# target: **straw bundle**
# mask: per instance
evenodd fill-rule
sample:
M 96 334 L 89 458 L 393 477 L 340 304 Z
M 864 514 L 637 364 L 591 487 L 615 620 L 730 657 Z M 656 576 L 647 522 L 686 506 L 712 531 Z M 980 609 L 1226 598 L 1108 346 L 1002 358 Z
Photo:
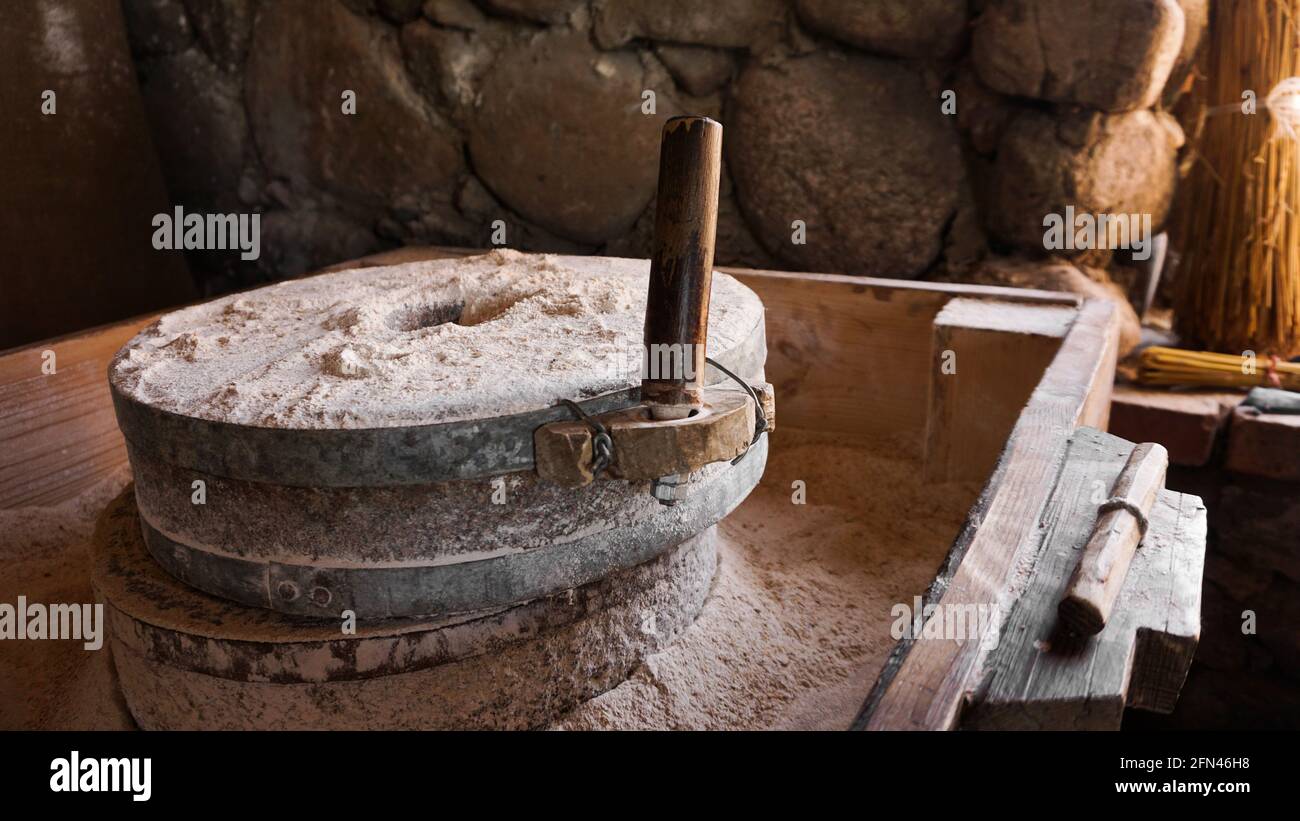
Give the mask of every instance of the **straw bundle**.
M 1285 362 L 1274 357 L 1267 357 L 1259 361 L 1242 356 L 1184 350 L 1165 347 L 1154 346 L 1144 349 L 1139 356 L 1138 381 L 1144 384 L 1215 387 L 1271 387 L 1300 391 L 1300 363 Z
M 1203 53 L 1194 92 L 1202 119 L 1201 133 L 1194 146 L 1197 155 L 1179 195 L 1179 212 L 1172 225 L 1173 241 L 1181 254 L 1176 317 L 1186 344 L 1229 352 L 1252 350 L 1289 356 L 1300 350 L 1300 152 L 1300 79 L 1300 0 L 1232 0 L 1213 3 L 1209 43 Z M 1257 114 L 1243 112 L 1243 91 L 1257 94 Z

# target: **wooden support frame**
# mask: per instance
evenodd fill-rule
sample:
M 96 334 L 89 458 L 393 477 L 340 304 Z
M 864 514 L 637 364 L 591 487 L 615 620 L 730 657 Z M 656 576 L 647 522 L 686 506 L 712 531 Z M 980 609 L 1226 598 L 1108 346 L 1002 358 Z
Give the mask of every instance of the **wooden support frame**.
M 999 410 L 979 433 L 984 445 L 998 440 L 997 425 L 1012 425 L 994 465 L 952 473 L 952 461 L 929 468 L 937 479 L 986 475 L 982 492 L 925 597 L 925 602 L 955 605 L 994 603 L 1007 615 L 1030 587 L 1039 523 L 1067 458 L 1068 442 L 1081 425 L 1106 430 L 1118 340 L 1118 323 L 1113 305 L 1055 292 L 812 274 L 721 268 L 755 290 L 766 305 L 768 345 L 767 379 L 774 385 L 783 427 L 890 437 L 914 457 L 940 452 L 942 443 L 964 435 L 958 427 L 947 427 L 934 409 L 951 400 L 937 385 L 935 353 L 955 345 L 960 364 L 963 350 L 996 351 L 1007 342 L 999 334 L 1024 342 L 1025 328 L 978 321 L 979 307 L 991 301 L 1017 306 L 1016 312 L 1051 319 L 1031 326 L 1032 361 L 1047 363 L 1039 375 L 1030 365 L 1004 379 L 1028 397 Z M 125 461 L 103 375 L 115 350 L 154 317 L 141 318 L 0 354 L 0 507 L 53 503 L 76 494 Z M 855 726 L 876 729 L 950 729 L 958 726 L 964 709 L 989 678 L 990 647 L 987 641 L 948 642 L 903 640 L 896 645 Z M 460 249 L 405 248 L 335 267 L 367 267 L 469 253 Z M 41 375 L 42 351 L 55 350 L 59 372 L 53 377 Z M 952 426 L 970 423 L 959 414 L 948 414 Z M 1149 699 L 1168 706 L 1170 693 Z
M 1113 305 L 1099 301 L 1085 301 L 1053 360 L 1016 423 L 1002 455 L 924 601 L 949 606 L 996 604 L 1004 616 L 1026 588 L 1025 567 L 1032 567 L 1035 531 L 1065 461 L 1068 439 L 1083 424 L 1104 430 L 1116 360 L 1119 327 Z M 856 724 L 865 729 L 955 729 L 961 709 L 980 686 L 991 641 L 949 642 L 902 640 L 890 658 Z
M 923 469 L 927 482 L 981 481 L 989 475 L 1019 415 L 1060 346 L 1077 313 L 1076 308 L 1058 305 L 1020 304 L 958 296 L 949 301 L 934 319 L 931 354 L 929 399 Z
M 1026 590 L 1009 611 L 999 646 L 991 652 L 986 677 L 960 720 L 963 729 L 1070 729 L 1103 730 L 1118 728 L 1126 705 L 1165 713 L 1172 710 L 1198 643 L 1207 510 L 1195 496 L 1159 489 L 1150 512 L 1148 531 L 1128 573 L 1112 616 L 1097 637 L 1072 636 L 1051 618 L 1097 520 L 1097 482 L 1106 487 L 1117 478 L 1135 446 L 1120 438 L 1084 426 L 1070 439 L 1068 457 L 1043 515 L 1037 558 Z

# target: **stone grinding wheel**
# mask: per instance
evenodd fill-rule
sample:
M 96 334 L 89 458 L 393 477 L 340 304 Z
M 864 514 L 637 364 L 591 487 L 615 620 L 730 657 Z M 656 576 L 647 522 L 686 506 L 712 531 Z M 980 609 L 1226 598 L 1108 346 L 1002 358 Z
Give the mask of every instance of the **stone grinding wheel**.
M 739 464 L 715 463 L 689 476 L 690 493 L 673 509 L 658 505 L 642 482 L 603 481 L 573 492 L 542 483 L 532 471 L 532 432 L 542 424 L 572 417 L 557 401 L 575 398 L 591 414 L 631 404 L 638 393 L 640 340 L 648 266 L 645 261 L 527 255 L 499 251 L 475 257 L 348 271 L 272 286 L 168 314 L 128 343 L 109 368 L 112 393 L 136 479 L 135 494 L 149 552 L 171 575 L 222 598 L 299 615 L 333 617 L 349 610 L 364 619 L 472 612 L 524 602 L 586 584 L 652 559 L 722 519 L 760 479 L 766 452 L 764 437 Z M 765 350 L 762 303 L 742 284 L 720 274 L 714 278 L 708 354 L 744 379 L 761 380 Z
M 715 531 L 711 527 L 649 561 L 586 585 L 514 606 L 440 618 L 358 622 L 356 635 L 342 635 L 337 624 L 238 605 L 196 591 L 163 572 L 147 553 L 130 488 L 110 504 L 98 520 L 92 548 L 92 573 L 97 596 L 105 601 L 114 663 L 126 701 L 137 722 L 145 729 L 513 729 L 542 727 L 582 701 L 619 684 L 645 655 L 662 649 L 693 621 L 707 597 L 716 566 Z

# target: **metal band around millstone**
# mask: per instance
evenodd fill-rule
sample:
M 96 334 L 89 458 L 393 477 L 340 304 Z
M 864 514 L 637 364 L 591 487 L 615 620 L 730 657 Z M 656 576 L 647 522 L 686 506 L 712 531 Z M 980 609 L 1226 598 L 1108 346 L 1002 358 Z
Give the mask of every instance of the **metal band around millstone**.
M 350 609 L 359 618 L 390 618 L 466 612 L 515 604 L 586 584 L 650 560 L 723 519 L 756 487 L 766 462 L 767 437 L 761 437 L 738 465 L 712 466 L 696 476 L 685 499 L 659 515 L 560 544 L 492 558 L 452 563 L 365 567 L 300 564 L 254 560 L 185 544 L 157 530 L 141 511 L 141 525 L 148 550 L 165 571 L 186 584 L 225 599 L 295 615 L 331 617 Z
M 300 429 L 261 427 L 216 421 L 172 413 L 141 403 L 119 391 L 109 380 L 119 428 L 127 440 L 138 448 L 174 465 L 228 478 L 300 487 L 366 487 L 420 484 L 481 478 L 534 469 L 533 433 L 541 425 L 572 418 L 572 410 L 562 406 L 491 418 L 425 425 L 354 429 Z M 746 339 L 716 357 L 725 367 L 747 378 L 760 378 L 767 355 L 762 315 Z M 587 414 L 597 415 L 629 407 L 639 402 L 639 386 L 592 397 L 578 403 Z M 721 383 L 726 378 L 711 367 L 706 372 L 707 384 Z

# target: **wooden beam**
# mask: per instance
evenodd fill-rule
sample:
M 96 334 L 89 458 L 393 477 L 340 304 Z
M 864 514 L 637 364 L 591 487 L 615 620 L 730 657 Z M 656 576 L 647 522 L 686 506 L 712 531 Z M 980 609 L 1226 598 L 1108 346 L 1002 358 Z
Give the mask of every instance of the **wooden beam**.
M 156 316 L 150 315 L 0 353 L 0 462 L 0 508 L 55 504 L 80 494 L 127 461 L 122 437 L 118 430 L 108 390 L 107 366 L 118 349 Z M 46 352 L 53 352 L 53 374 L 42 369 L 48 359 Z
M 976 505 L 924 600 L 925 604 L 995 606 L 1001 620 L 1024 591 L 1028 577 L 1022 571 L 1032 564 L 1038 522 L 1064 460 L 1067 441 L 1078 426 L 1086 421 L 1102 384 L 1113 378 L 1118 330 L 1116 311 L 1109 301 L 1086 300 L 1057 355 L 1033 393 Z M 990 647 L 985 641 L 921 641 L 905 638 L 896 646 L 854 726 L 869 729 L 954 729 L 962 704 L 978 688 Z
M 1111 616 L 1101 633 L 1081 639 L 1068 635 L 1054 613 L 1098 517 L 1098 495 L 1115 482 L 1135 446 L 1125 440 L 1088 428 L 1080 428 L 1070 443 L 1067 461 L 1042 519 L 1042 544 L 1029 586 L 1013 607 L 988 664 L 991 676 L 962 720 L 962 728 L 1118 730 L 1125 706 L 1169 712 L 1188 672 L 1199 639 L 1201 586 L 1206 541 L 1206 510 L 1198 497 L 1160 489 L 1151 511 L 1148 533 L 1136 553 Z
M 989 476 L 1022 410 L 1056 354 L 1078 311 L 1072 307 L 957 297 L 949 301 L 934 319 L 928 372 L 929 389 L 923 474 L 927 482 L 982 481 Z
M 797 274 L 722 268 L 756 292 L 764 303 L 767 319 L 768 355 L 767 378 L 775 387 L 785 426 L 871 436 L 896 436 L 912 455 L 919 456 L 923 448 L 931 369 L 930 350 L 933 320 L 954 297 L 969 301 L 991 298 L 1018 305 L 1050 307 L 1073 314 L 1079 299 L 1067 294 L 977 286 L 956 286 L 820 274 Z M 1048 361 L 1042 361 L 1032 379 L 1036 383 Z M 1010 430 L 1014 414 L 1003 431 L 1002 442 Z

